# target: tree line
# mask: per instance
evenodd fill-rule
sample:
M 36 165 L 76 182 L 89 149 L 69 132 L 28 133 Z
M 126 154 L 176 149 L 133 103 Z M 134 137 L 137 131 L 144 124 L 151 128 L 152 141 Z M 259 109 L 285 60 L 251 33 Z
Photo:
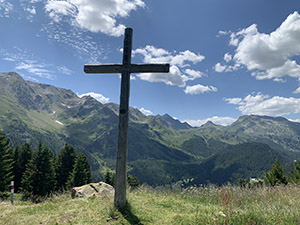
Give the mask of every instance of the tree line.
M 0 131 L 0 197 L 9 190 L 10 182 L 14 181 L 15 192 L 20 192 L 24 200 L 30 199 L 35 202 L 39 201 L 55 192 L 60 192 L 71 188 L 75 186 L 80 186 L 91 182 L 91 171 L 89 162 L 84 154 L 76 152 L 74 148 L 67 144 L 63 147 L 58 155 L 54 155 L 51 150 L 40 142 L 37 149 L 33 151 L 30 144 L 26 143 L 22 146 L 12 147 L 10 142 L 6 135 Z
M 261 186 L 264 184 L 268 186 L 286 185 L 289 183 L 296 184 L 300 185 L 300 162 L 299 162 L 295 160 L 294 162 L 294 166 L 293 171 L 289 174 L 284 173 L 283 168 L 280 164 L 278 159 L 276 159 L 273 164 L 270 170 L 268 171 L 264 171 L 264 178 L 262 179 L 250 179 L 247 183 L 245 179 L 241 178 L 238 181 L 238 185 L 242 187 L 246 187 L 246 186 L 250 187 L 257 186 Z

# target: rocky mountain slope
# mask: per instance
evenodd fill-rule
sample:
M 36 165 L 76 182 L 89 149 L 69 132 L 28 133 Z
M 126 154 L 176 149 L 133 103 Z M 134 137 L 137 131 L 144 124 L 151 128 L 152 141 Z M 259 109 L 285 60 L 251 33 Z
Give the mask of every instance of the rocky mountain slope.
M 255 157 L 261 157 L 260 152 L 267 148 L 266 143 L 271 150 L 263 152 L 268 161 L 267 166 L 274 160 L 274 154 L 285 163 L 292 161 L 300 152 L 300 124 L 291 122 L 281 117 L 276 118 L 261 116 L 242 116 L 230 126 L 224 127 L 209 122 L 198 128 L 193 128 L 186 123 L 182 123 L 168 115 L 146 116 L 135 108 L 130 108 L 129 139 L 129 154 L 128 159 L 131 173 L 137 176 L 144 182 L 155 185 L 169 183 L 188 177 L 193 177 L 200 182 L 211 182 L 220 183 L 224 181 L 213 173 L 219 173 L 217 169 L 223 163 L 225 168 L 236 165 L 237 158 L 233 156 L 229 157 L 223 157 L 229 154 L 247 156 L 251 151 Z M 58 152 L 65 143 L 72 144 L 77 150 L 86 154 L 90 161 L 95 179 L 100 179 L 103 166 L 114 168 L 116 151 L 118 119 L 118 105 L 111 103 L 103 105 L 91 97 L 84 97 L 80 98 L 70 90 L 63 89 L 48 85 L 25 81 L 17 73 L 0 73 L 0 127 L 12 141 L 13 145 L 22 144 L 28 141 L 34 148 L 40 139 L 49 146 L 54 152 Z M 239 176 L 254 175 L 264 168 L 256 166 L 257 170 L 250 167 L 244 168 L 240 162 L 238 172 L 227 173 L 226 180 L 234 181 Z M 245 150 L 240 152 L 231 150 L 235 147 L 240 148 L 243 144 L 256 142 L 256 144 L 246 144 Z M 216 158 L 225 158 L 222 163 Z M 194 173 L 200 170 L 205 172 Z M 254 174 L 248 171 L 256 171 Z

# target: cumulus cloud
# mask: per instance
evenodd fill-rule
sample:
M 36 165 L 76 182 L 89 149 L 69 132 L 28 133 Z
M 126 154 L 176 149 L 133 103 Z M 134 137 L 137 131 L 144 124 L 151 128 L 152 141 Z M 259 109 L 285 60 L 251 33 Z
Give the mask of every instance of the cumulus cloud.
M 110 99 L 106 97 L 105 97 L 101 94 L 93 92 L 88 92 L 90 93 L 87 93 L 79 95 L 77 95 L 81 98 L 84 96 L 90 96 L 97 100 L 98 101 L 103 104 L 108 103 Z
M 213 116 L 213 117 L 201 120 L 185 120 L 182 122 L 187 122 L 189 124 L 194 127 L 199 127 L 204 124 L 208 122 L 209 121 L 213 122 L 214 124 L 223 125 L 221 126 L 226 126 L 230 125 L 237 120 L 235 118 L 227 117 L 223 117 Z
M 142 108 L 139 109 L 143 114 L 147 116 L 152 115 L 154 114 L 149 110 L 146 109 L 142 107 Z
M 292 93 L 299 94 L 300 92 L 300 87 L 299 87 Z
M 224 59 L 227 63 L 231 61 L 232 59 L 232 55 L 228 53 L 227 52 L 224 56 Z
M 104 1 L 86 0 L 48 0 L 45 8 L 49 15 L 54 21 L 59 22 L 64 16 L 68 16 L 72 18 L 71 23 L 81 28 L 86 29 L 92 32 L 101 32 L 113 36 L 121 36 L 125 28 L 124 24 L 118 24 L 116 19 L 123 18 L 129 16 L 130 12 L 140 7 L 142 8 L 145 7 L 145 3 L 140 0 L 108 0 Z
M 222 65 L 221 63 L 217 63 L 213 68 L 215 71 L 220 73 L 225 71 L 227 67 L 226 65 Z
M 187 94 L 195 95 L 197 94 L 201 94 L 207 92 L 216 92 L 217 90 L 217 88 L 212 86 L 204 86 L 200 84 L 196 84 L 198 85 L 188 86 L 186 87 L 184 91 Z
M 201 54 L 197 54 L 188 50 L 178 53 L 174 52 L 172 53 L 164 49 L 148 45 L 144 48 L 140 48 L 133 51 L 133 56 L 142 55 L 144 63 L 170 63 L 170 72 L 166 74 L 165 73 L 159 74 L 161 73 L 145 73 L 136 75 L 141 79 L 151 82 L 161 82 L 165 83 L 169 85 L 175 85 L 181 87 L 185 87 L 187 81 L 196 80 L 194 79 L 199 78 L 204 74 L 200 71 L 196 70 L 190 68 L 192 64 L 196 64 L 202 61 L 205 57 Z
M 250 71 L 253 71 L 252 76 L 259 80 L 268 79 L 275 79 L 276 82 L 279 80 L 275 78 L 281 78 L 285 76 L 289 76 L 297 78 L 300 78 L 300 67 L 293 57 L 300 55 L 300 16 L 297 11 L 289 15 L 283 23 L 274 31 L 269 34 L 261 33 L 259 32 L 256 23 L 236 33 L 231 33 L 230 45 L 236 46 L 236 50 L 233 59 L 235 63 L 243 65 Z M 226 61 L 225 56 L 224 59 Z
M 260 92 L 255 95 L 247 95 L 244 99 L 240 98 L 224 98 L 230 104 L 237 105 L 237 108 L 242 114 L 247 115 L 252 114 L 259 115 L 278 116 L 289 115 L 293 113 L 300 113 L 300 99 L 291 97 L 287 98 L 278 96 L 270 97 L 266 95 L 261 94 Z

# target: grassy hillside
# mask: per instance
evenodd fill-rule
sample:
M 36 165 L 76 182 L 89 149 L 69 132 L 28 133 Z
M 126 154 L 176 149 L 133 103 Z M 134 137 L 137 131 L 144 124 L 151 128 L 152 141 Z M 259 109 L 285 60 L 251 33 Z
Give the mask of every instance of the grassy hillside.
M 21 202 L 18 198 L 12 206 L 9 201 L 0 201 L 0 224 L 10 225 L 59 224 L 166 224 L 266 224 L 300 224 L 300 204 L 299 200 L 300 190 L 300 186 L 282 186 L 271 188 L 266 187 L 250 189 L 246 188 L 242 189 L 238 187 L 233 186 L 217 188 L 213 186 L 195 189 L 191 188 L 180 191 L 179 189 L 169 191 L 162 189 L 155 189 L 144 187 L 129 193 L 128 197 L 129 205 L 122 213 L 113 208 L 113 197 L 94 197 L 86 199 L 71 199 L 69 193 L 54 197 L 40 204 L 34 204 L 27 202 Z
M 241 177 L 258 176 L 274 161 L 274 157 L 289 159 L 289 163 L 300 157 L 300 124 L 292 122 L 280 117 L 252 116 L 243 116 L 230 126 L 225 127 L 208 122 L 199 128 L 193 128 L 186 123 L 182 123 L 168 115 L 145 116 L 137 108 L 130 108 L 128 151 L 128 161 L 132 174 L 138 177 L 141 181 L 151 185 L 169 184 L 187 178 L 192 178 L 200 184 L 213 183 L 222 184 L 228 181 L 234 182 Z M 35 150 L 40 140 L 54 152 L 58 153 L 65 143 L 72 145 L 76 150 L 85 154 L 88 158 L 92 168 L 94 180 L 98 182 L 102 177 L 101 172 L 105 166 L 114 170 L 117 145 L 118 123 L 118 105 L 113 103 L 102 104 L 92 97 L 87 96 L 80 98 L 70 90 L 59 88 L 49 85 L 25 81 L 17 73 L 0 73 L 0 128 L 10 139 L 13 146 L 22 145 L 27 141 Z M 266 151 L 262 144 L 252 145 L 253 141 L 269 145 L 273 149 Z M 257 165 L 260 159 L 264 159 L 264 163 Z

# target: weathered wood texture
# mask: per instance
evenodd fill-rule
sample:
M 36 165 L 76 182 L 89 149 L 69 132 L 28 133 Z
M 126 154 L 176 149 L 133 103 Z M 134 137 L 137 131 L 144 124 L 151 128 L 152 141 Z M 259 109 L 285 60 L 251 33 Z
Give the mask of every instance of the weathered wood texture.
M 121 87 L 120 102 L 119 115 L 119 119 L 118 142 L 117 155 L 116 164 L 115 187 L 115 194 L 114 203 L 116 207 L 121 208 L 125 206 L 126 202 L 126 196 L 127 174 L 127 166 L 128 144 L 128 133 L 129 105 L 130 83 L 130 72 L 122 72 Z M 132 38 L 133 31 L 129 28 L 125 30 L 124 44 L 123 53 L 123 65 L 131 65 Z
M 141 65 L 131 64 L 132 38 L 133 30 L 130 28 L 126 28 L 125 31 L 124 43 L 123 52 L 123 64 L 103 65 L 85 65 L 83 70 L 87 73 L 122 73 L 121 86 L 119 117 L 118 144 L 117 151 L 116 167 L 115 184 L 115 188 L 114 203 L 117 208 L 123 208 L 126 203 L 127 170 L 128 139 L 128 130 L 129 108 L 130 80 L 130 73 L 165 73 L 169 72 L 170 64 L 143 64 Z
M 87 73 L 121 73 L 125 72 L 134 73 L 154 73 L 169 72 L 169 64 L 140 64 L 142 65 L 134 64 L 126 65 L 114 64 L 110 64 L 108 65 L 85 65 L 84 70 Z

